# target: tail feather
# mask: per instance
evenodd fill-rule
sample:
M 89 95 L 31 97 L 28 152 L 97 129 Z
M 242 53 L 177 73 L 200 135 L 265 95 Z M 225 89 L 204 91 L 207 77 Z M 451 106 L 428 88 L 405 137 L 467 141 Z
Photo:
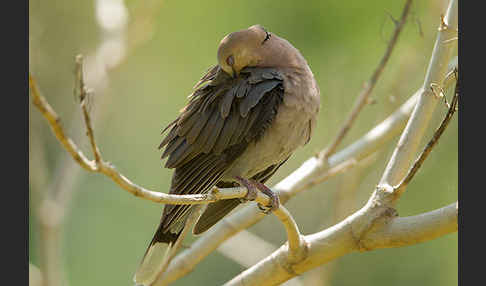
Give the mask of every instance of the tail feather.
M 153 283 L 169 258 L 169 254 L 175 243 L 179 237 L 180 233 L 175 234 L 171 233 L 164 233 L 161 226 L 159 226 L 150 244 L 145 253 L 133 279 L 136 286 L 148 286 Z
M 143 259 L 138 269 L 137 270 L 133 279 L 136 285 L 139 286 L 139 285 L 148 286 L 155 281 L 160 270 L 163 266 L 168 257 L 172 244 L 172 243 L 169 244 L 161 242 L 156 242 L 149 246 Z

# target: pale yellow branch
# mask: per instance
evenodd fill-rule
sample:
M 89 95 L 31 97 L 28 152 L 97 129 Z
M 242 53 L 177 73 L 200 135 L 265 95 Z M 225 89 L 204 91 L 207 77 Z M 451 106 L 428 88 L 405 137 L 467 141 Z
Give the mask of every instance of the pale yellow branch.
M 449 233 L 457 232 L 458 228 L 456 212 L 456 202 L 440 209 L 410 217 L 397 217 L 386 224 L 369 233 L 361 242 L 368 249 L 388 248 L 393 247 L 399 247 L 411 245 L 437 238 Z
M 391 216 L 382 218 L 387 222 L 379 225 L 382 227 L 374 228 L 360 237 L 356 229 L 358 225 L 369 225 L 375 218 L 382 217 L 380 208 L 368 203 L 365 207 L 334 226 L 315 234 L 304 236 L 309 246 L 307 257 L 298 263 L 289 264 L 287 259 L 288 251 L 285 247 L 281 247 L 276 251 L 252 267 L 246 270 L 225 284 L 225 286 L 278 285 L 296 276 L 320 265 L 325 264 L 347 254 L 358 251 L 369 251 L 380 248 L 405 246 L 434 239 L 457 231 L 456 203 L 452 204 L 443 208 L 419 215 L 401 218 Z
M 303 236 L 301 235 L 297 224 L 287 209 L 281 205 L 278 209 L 273 212 L 277 217 L 283 224 L 286 230 L 287 235 L 288 239 L 289 259 L 291 261 L 297 261 L 301 260 L 305 256 L 307 249 L 307 245 L 305 241 Z
M 433 114 L 439 99 L 433 95 L 431 87 L 434 84 L 441 86 L 446 76 L 447 70 L 447 63 L 449 62 L 454 46 L 450 44 L 443 44 L 443 41 L 454 35 L 457 24 L 457 2 L 452 0 L 449 5 L 446 16 L 441 19 L 439 30 L 420 96 L 412 114 L 403 132 L 381 179 L 379 184 L 397 185 L 404 176 L 408 170 L 414 157 L 424 133 Z

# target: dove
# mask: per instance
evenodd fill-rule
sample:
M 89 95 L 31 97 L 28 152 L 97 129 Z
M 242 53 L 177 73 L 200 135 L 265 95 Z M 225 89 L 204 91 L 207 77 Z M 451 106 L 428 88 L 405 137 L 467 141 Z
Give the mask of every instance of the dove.
M 263 184 L 285 163 L 296 149 L 308 143 L 315 129 L 320 106 L 320 91 L 310 67 L 300 52 L 286 40 L 268 31 L 260 25 L 254 25 L 248 28 L 228 34 L 221 40 L 217 52 L 217 64 L 208 70 L 195 86 L 188 103 L 181 111 L 178 117 L 161 132 L 167 134 L 158 147 L 163 150 L 162 159 L 168 158 L 164 167 L 174 169 L 169 194 L 205 194 L 215 187 L 228 187 L 243 186 L 249 190 L 246 199 L 230 199 L 209 203 L 193 228 L 193 234 L 197 235 L 205 232 L 241 203 L 255 198 L 255 191 L 259 190 L 270 197 L 270 206 L 259 206 L 267 214 L 279 207 L 278 195 Z M 178 239 L 193 208 L 191 205 L 174 205 L 166 204 L 164 208 L 160 223 L 149 245 L 134 277 L 136 285 L 151 285 L 161 270 L 165 255 Z

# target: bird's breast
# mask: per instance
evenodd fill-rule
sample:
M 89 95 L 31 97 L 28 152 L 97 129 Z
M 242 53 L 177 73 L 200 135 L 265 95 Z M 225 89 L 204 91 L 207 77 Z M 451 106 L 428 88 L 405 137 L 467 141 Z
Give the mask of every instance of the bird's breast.
M 225 178 L 229 179 L 238 176 L 249 178 L 275 164 L 279 164 L 286 159 L 299 147 L 304 145 L 308 140 L 310 136 L 313 115 L 302 111 L 292 106 L 281 104 L 274 120 L 258 141 L 250 143 L 245 151 L 232 165 Z
M 276 116 L 269 127 L 265 131 L 260 139 L 249 144 L 245 151 L 232 165 L 225 175 L 225 181 L 230 180 L 237 176 L 249 178 L 275 164 L 279 164 L 286 159 L 299 147 L 304 145 L 309 141 L 316 124 L 316 120 L 320 107 L 320 92 L 312 73 L 308 67 L 307 68 L 298 70 L 292 69 L 287 70 L 283 69 L 281 71 L 284 75 L 284 87 L 285 93 L 283 98 L 283 102 L 279 105 Z

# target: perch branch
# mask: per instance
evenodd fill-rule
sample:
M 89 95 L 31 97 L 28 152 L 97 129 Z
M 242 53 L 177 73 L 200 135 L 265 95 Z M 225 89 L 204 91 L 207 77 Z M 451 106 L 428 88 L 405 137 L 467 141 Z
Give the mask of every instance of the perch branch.
M 407 0 L 404 7 L 399 21 L 394 21 L 395 25 L 395 29 L 384 54 L 369 80 L 365 84 L 358 97 L 351 111 L 337 135 L 328 148 L 326 148 L 322 154 L 325 160 L 332 154 L 333 154 L 348 132 L 351 128 L 357 117 L 365 105 L 369 102 L 369 98 L 377 82 L 389 59 L 408 16 L 412 2 L 411 0 Z

